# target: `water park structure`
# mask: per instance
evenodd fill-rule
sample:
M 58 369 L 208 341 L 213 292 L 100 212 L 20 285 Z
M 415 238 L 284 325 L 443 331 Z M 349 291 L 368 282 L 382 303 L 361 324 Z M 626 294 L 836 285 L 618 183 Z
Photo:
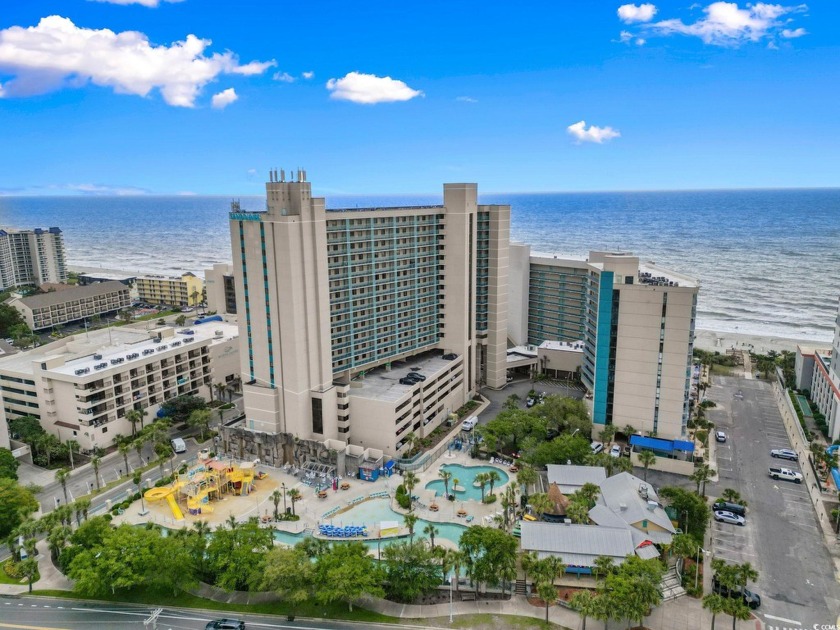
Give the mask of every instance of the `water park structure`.
M 214 511 L 212 502 L 220 499 L 226 494 L 244 496 L 250 493 L 254 488 L 254 482 L 257 477 L 254 462 L 238 462 L 211 459 L 199 462 L 182 473 L 176 472 L 174 482 L 168 486 L 151 489 L 145 492 L 144 497 L 148 502 L 166 500 L 176 520 L 184 520 L 184 513 L 179 503 L 184 502 L 191 517 Z

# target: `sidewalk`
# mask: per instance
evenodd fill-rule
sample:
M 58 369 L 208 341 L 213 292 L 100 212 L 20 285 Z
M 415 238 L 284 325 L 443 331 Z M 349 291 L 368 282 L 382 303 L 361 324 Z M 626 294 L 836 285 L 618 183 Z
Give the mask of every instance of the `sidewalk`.
M 51 559 L 48 545 L 46 540 L 42 540 L 37 543 L 38 559 L 38 564 L 40 579 L 32 585 L 33 590 L 61 590 L 72 591 L 72 582 L 68 579 L 56 568 Z M 24 583 L 19 585 L 0 584 L 0 596 L 16 595 L 28 593 L 29 588 L 28 584 Z

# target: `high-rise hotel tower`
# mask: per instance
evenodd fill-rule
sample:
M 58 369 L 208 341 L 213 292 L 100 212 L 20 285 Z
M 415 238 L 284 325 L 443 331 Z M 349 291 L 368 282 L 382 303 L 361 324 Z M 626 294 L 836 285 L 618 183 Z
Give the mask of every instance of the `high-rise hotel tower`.
M 444 184 L 443 205 L 403 207 L 326 209 L 324 198 L 314 198 L 304 170 L 287 182 L 283 171 L 273 171 L 266 186 L 267 209 L 257 212 L 233 206 L 230 223 L 240 333 L 246 432 L 349 444 L 380 450 L 393 457 L 404 453 L 408 434 L 423 438 L 473 396 L 480 386 L 503 387 L 506 378 L 507 272 L 510 207 L 478 205 L 476 184 Z M 275 446 L 249 452 L 275 464 L 290 460 L 290 452 Z M 409 383 L 409 372 L 422 375 Z

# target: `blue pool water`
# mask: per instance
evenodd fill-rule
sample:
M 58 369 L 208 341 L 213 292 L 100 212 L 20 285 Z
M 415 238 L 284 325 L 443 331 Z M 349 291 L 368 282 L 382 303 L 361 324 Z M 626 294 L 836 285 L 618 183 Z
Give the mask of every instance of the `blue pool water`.
M 367 527 L 369 532 L 369 538 L 361 539 L 370 549 L 376 549 L 379 543 L 376 538 L 381 521 L 396 521 L 403 527 L 403 515 L 392 510 L 389 505 L 389 499 L 384 498 L 365 501 L 355 506 L 346 512 L 323 520 L 336 526 L 363 525 Z M 435 541 L 445 539 L 457 544 L 466 527 L 455 523 L 441 523 L 435 522 L 434 526 L 438 531 L 435 535 Z M 298 534 L 275 530 L 274 539 L 279 543 L 292 547 L 310 534 L 304 533 Z M 419 519 L 415 527 L 415 539 L 429 537 L 422 531 L 430 521 Z M 404 538 L 388 538 L 381 541 L 381 546 L 384 547 Z
M 495 470 L 501 478 L 494 486 L 494 492 L 509 481 L 509 475 L 504 471 L 492 466 L 474 466 L 468 467 L 456 464 L 452 464 L 440 467 L 452 473 L 452 479 L 449 483 L 449 492 L 453 493 L 454 479 L 458 479 L 458 486 L 463 487 L 463 491 L 455 491 L 457 500 L 466 500 L 481 501 L 481 488 L 474 486 L 475 477 L 479 474 Z M 435 491 L 436 496 L 443 496 L 445 492 L 445 485 L 443 480 L 437 479 L 426 484 L 425 489 Z M 490 488 L 488 484 L 485 489 L 485 493 L 489 493 Z

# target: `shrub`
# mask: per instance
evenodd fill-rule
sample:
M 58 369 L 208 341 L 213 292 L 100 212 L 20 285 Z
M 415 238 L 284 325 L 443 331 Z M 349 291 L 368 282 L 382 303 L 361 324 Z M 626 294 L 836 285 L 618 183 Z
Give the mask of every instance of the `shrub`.
M 406 494 L 397 494 L 396 497 L 397 502 L 400 507 L 404 509 L 410 509 L 410 497 Z
M 104 520 L 108 521 L 108 522 L 112 521 L 113 516 L 110 514 L 107 514 L 103 515 Z
M 496 494 L 489 494 L 484 497 L 483 502 L 483 503 L 487 504 L 491 504 L 495 502 L 496 502 L 497 498 Z
M 3 566 L 3 569 L 8 576 L 13 579 L 20 579 L 23 577 L 19 570 L 19 566 L 13 559 L 9 559 Z

